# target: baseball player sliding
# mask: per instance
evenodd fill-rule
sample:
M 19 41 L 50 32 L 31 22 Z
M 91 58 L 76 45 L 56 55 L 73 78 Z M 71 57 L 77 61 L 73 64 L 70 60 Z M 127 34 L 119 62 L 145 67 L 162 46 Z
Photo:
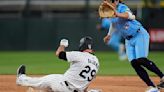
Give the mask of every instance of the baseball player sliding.
M 26 86 L 38 89 L 43 89 L 48 91 L 46 92 L 101 92 L 97 90 L 93 90 L 87 91 L 87 89 L 92 80 L 95 78 L 99 68 L 99 63 L 98 58 L 93 54 L 92 45 L 93 47 L 93 42 L 91 37 L 85 37 L 80 40 L 79 51 L 71 51 L 67 52 L 66 53 L 65 48 L 68 47 L 68 41 L 69 40 L 63 39 L 60 41 L 60 45 L 57 50 L 56 53 L 56 54 L 59 58 L 69 62 L 70 64 L 70 68 L 63 74 L 52 74 L 41 77 L 30 77 L 26 75 L 25 66 L 26 65 L 22 65 L 18 68 L 17 72 L 17 75 L 16 84 L 22 86 Z
M 135 17 L 130 10 L 125 4 L 119 3 L 119 0 L 109 0 L 109 2 L 106 0 L 104 0 L 103 4 L 111 6 L 111 5 L 114 7 L 110 7 L 114 10 L 115 17 L 110 18 L 111 22 L 108 34 L 104 37 L 104 42 L 107 43 L 112 35 L 113 31 L 118 31 L 126 40 L 126 52 L 129 60 L 132 66 L 136 72 L 137 74 L 149 87 L 145 92 L 159 92 L 158 88 L 164 88 L 164 75 L 156 65 L 152 61 L 147 58 L 149 50 L 149 35 L 148 33 L 141 24 L 141 23 L 136 20 Z M 161 80 L 161 83 L 158 85 L 157 86 L 153 83 L 149 77 L 148 73 L 146 72 L 145 68 L 146 68 L 151 71 L 158 75 Z M 113 30 L 114 29 L 116 30 Z

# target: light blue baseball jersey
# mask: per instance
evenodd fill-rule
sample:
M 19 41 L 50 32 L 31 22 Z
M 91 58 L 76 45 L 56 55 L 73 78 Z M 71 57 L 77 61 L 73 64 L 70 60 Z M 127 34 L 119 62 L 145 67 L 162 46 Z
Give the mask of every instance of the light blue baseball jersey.
M 122 36 L 126 39 L 126 37 L 131 35 L 134 36 L 137 32 L 137 30 L 141 27 L 139 26 L 143 26 L 136 20 L 132 20 L 120 18 L 116 17 L 117 18 L 111 18 L 111 21 L 116 29 L 116 30 L 120 32 Z M 128 12 L 126 11 L 131 12 L 130 10 L 125 4 L 119 3 L 117 7 L 117 12 L 121 13 Z
M 133 61 L 131 60 L 135 59 L 143 57 L 147 57 L 148 56 L 149 46 L 149 35 L 146 30 L 142 27 L 141 23 L 136 20 L 124 19 L 125 18 L 114 17 L 116 18 L 111 18 L 111 23 L 113 23 L 113 26 L 116 30 L 117 31 L 126 39 L 126 51 L 128 58 L 129 61 Z M 117 7 L 117 12 L 122 13 L 127 12 L 131 12 L 131 11 L 125 4 L 119 3 Z

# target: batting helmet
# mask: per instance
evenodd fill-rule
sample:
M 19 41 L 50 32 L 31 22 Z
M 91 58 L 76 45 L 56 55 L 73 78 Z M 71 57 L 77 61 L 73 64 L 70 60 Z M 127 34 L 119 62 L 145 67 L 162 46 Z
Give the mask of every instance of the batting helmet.
M 81 38 L 79 46 L 79 51 L 83 51 L 87 49 L 92 49 L 93 41 L 91 37 L 90 36 L 86 36 L 86 37 Z

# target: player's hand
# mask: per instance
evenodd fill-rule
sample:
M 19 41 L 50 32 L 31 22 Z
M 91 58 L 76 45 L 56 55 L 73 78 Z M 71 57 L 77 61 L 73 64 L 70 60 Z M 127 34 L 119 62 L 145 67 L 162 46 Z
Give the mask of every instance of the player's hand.
M 68 47 L 69 44 L 67 39 L 63 39 L 60 41 L 60 45 L 65 46 L 63 47 Z
M 110 35 L 106 35 L 108 36 L 105 36 L 103 40 L 105 41 L 103 42 L 107 44 L 110 39 Z
M 119 14 L 115 9 L 114 12 L 115 17 L 119 17 Z

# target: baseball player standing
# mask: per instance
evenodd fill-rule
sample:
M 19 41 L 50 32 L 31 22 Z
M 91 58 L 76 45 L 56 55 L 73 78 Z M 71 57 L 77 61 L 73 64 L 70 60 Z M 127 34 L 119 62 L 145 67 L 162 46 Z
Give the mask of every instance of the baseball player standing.
M 115 15 L 117 17 L 111 18 L 111 28 L 110 28 L 108 33 L 104 38 L 104 42 L 107 43 L 110 39 L 110 37 L 114 30 L 113 29 L 113 28 L 121 34 L 126 40 L 125 42 L 126 46 L 126 51 L 128 58 L 128 59 L 138 75 L 149 87 L 146 91 L 147 92 L 159 92 L 159 91 L 158 88 L 162 88 L 164 88 L 164 75 L 154 63 L 147 58 L 149 50 L 149 35 L 148 33 L 141 24 L 136 20 L 135 19 L 135 15 L 133 15 L 129 8 L 124 4 L 119 3 L 119 0 L 110 0 L 110 3 L 105 0 L 103 3 L 105 4 L 109 4 L 111 3 L 114 7 L 115 11 L 114 9 Z M 150 79 L 148 74 L 144 68 L 144 67 L 158 75 L 161 79 L 161 83 L 157 86 L 159 87 L 157 88 L 153 82 Z
M 22 65 L 18 68 L 17 73 L 17 78 L 16 83 L 17 85 L 26 86 L 32 87 L 38 89 L 45 89 L 51 92 L 89 92 L 87 89 L 92 80 L 95 78 L 99 68 L 99 63 L 98 58 L 93 54 L 92 45 L 93 47 L 93 42 L 91 37 L 85 37 L 80 40 L 79 51 L 71 51 L 67 52 L 66 53 L 65 48 L 68 47 L 68 40 L 64 39 L 63 38 L 60 42 L 60 45 L 57 50 L 56 53 L 56 54 L 59 58 L 69 62 L 70 64 L 70 68 L 63 74 L 52 74 L 42 77 L 28 77 L 25 72 L 25 65 Z M 93 92 L 100 92 L 95 90 L 94 90 Z

